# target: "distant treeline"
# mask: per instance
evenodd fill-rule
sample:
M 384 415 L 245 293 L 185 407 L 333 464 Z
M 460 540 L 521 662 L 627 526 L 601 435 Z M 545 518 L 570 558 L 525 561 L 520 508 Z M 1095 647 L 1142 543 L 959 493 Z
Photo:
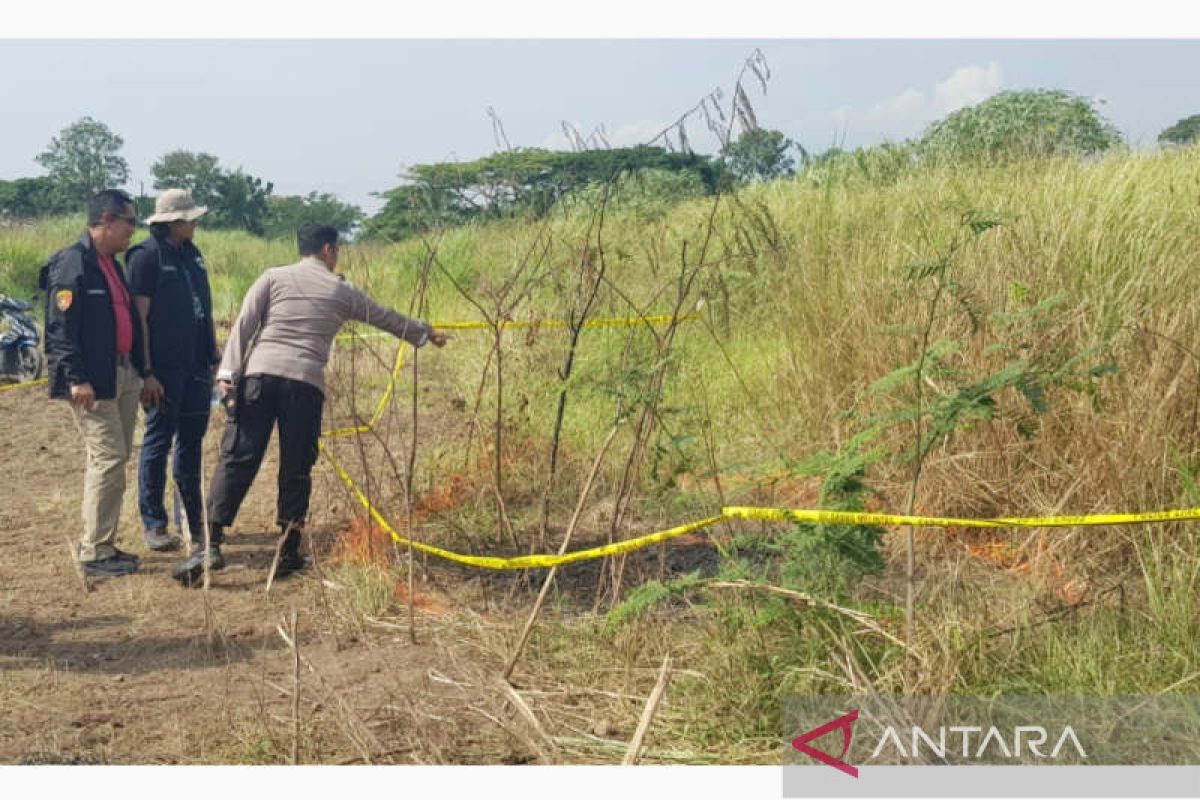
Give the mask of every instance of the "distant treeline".
M 620 204 L 648 214 L 669 203 L 751 182 L 802 176 L 819 182 L 856 176 L 885 181 L 926 163 L 954 160 L 1000 160 L 1026 156 L 1097 153 L 1124 142 L 1114 127 L 1098 113 L 1092 100 L 1057 90 L 1006 91 L 931 124 L 921 138 L 846 151 L 836 147 L 815 154 L 777 131 L 749 126 L 712 156 L 651 146 L 563 151 L 512 149 L 472 161 L 418 164 L 403 172 L 400 185 L 380 193 L 387 203 L 374 217 L 328 193 L 314 191 L 302 196 L 274 194 L 274 184 L 239 168 L 228 170 L 212 154 L 179 150 L 164 154 L 152 167 L 153 189 L 186 188 L 209 210 L 206 227 L 241 230 L 269 238 L 290 237 L 302 222 L 318 220 L 333 224 L 346 234 L 363 238 L 400 239 L 441 227 L 515 216 L 539 217 L 563 202 L 599 200 L 621 178 Z M 130 169 L 119 151 L 125 142 L 103 123 L 85 116 L 59 133 L 36 159 L 48 174 L 0 182 L 0 218 L 29 218 L 79 213 L 89 195 L 102 188 L 126 185 Z M 1158 140 L 1165 145 L 1189 145 L 1200 136 L 1200 115 L 1192 115 L 1163 130 Z M 140 216 L 152 214 L 153 195 L 147 192 L 136 197 Z

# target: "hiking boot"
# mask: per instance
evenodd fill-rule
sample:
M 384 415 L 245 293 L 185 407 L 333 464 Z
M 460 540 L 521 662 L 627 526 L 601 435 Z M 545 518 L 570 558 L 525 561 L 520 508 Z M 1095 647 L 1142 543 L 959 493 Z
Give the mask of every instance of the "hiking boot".
M 312 559 L 302 556 L 297 552 L 284 552 L 281 555 L 274 574 L 274 580 L 281 580 L 295 573 L 309 569 L 312 565 Z
M 109 558 L 80 562 L 85 575 L 93 577 L 118 577 L 134 573 L 137 569 L 137 562 L 114 556 Z
M 140 556 L 113 547 L 114 555 L 111 557 L 118 560 L 132 563 L 136 566 L 140 560 Z
M 182 543 L 180 538 L 169 533 L 167 529 L 163 527 L 156 527 L 154 528 L 146 528 L 144 532 L 144 541 L 148 549 L 158 552 L 172 551 L 178 549 Z
M 206 560 L 210 571 L 216 571 L 225 567 L 225 562 L 218 545 L 212 545 L 206 550 L 198 548 L 186 559 L 175 566 L 172 570 L 171 576 L 186 586 L 198 585 L 202 577 Z

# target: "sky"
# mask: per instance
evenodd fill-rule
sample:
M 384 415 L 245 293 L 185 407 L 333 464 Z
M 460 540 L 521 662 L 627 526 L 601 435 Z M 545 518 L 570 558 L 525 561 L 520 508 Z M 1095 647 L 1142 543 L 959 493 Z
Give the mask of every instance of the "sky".
M 73 39 L 0 39 L 0 85 L 4 100 L 0 180 L 44 174 L 34 159 L 61 129 L 85 115 L 100 120 L 122 137 L 133 190 L 152 191 L 151 164 L 172 149 L 203 151 L 274 184 L 276 194 L 331 192 L 372 212 L 383 202 L 372 194 L 394 187 L 406 165 L 479 158 L 499 149 L 492 110 L 511 146 L 570 149 L 564 123 L 586 137 L 599 128 L 614 147 L 646 142 L 715 89 L 724 91 L 726 108 L 745 60 L 760 50 L 770 71 L 765 93 L 753 75 L 744 84 L 761 126 L 780 130 L 812 152 L 919 136 L 929 123 L 1003 90 L 1060 88 L 1101 101 L 1100 110 L 1136 146 L 1151 147 L 1161 129 L 1200 110 L 1200 39 L 1117 40 L 1123 18 L 1112 19 L 1109 38 L 1056 39 L 1057 27 L 1032 28 L 1021 38 L 977 38 L 998 27 L 967 21 L 959 38 L 928 22 L 917 24 L 904 39 L 855 38 L 856 30 L 878 36 L 873 26 L 833 28 L 840 39 L 803 34 L 827 26 L 759 24 L 757 38 L 660 37 L 654 24 L 628 38 L 579 39 L 579 28 L 527 28 L 543 38 L 454 38 L 455 25 L 359 24 L 352 39 L 218 38 L 225 36 L 311 36 L 302 14 L 293 28 L 250 24 L 226 31 L 187 24 L 191 18 L 212 20 L 212 14 L 198 11 L 176 17 L 177 25 L 135 29 L 136 38 L 92 38 L 72 30 Z M 699 152 L 713 152 L 717 144 L 697 115 L 687 126 L 690 142 Z M 55 33 L 55 25 L 32 25 L 22 33 L 40 37 Z M 410 29 L 436 38 L 411 39 L 396 35 Z M 1187 29 L 1160 21 L 1161 35 Z M 120 27 L 100 30 L 108 37 L 128 35 Z M 200 34 L 218 39 L 163 39 Z

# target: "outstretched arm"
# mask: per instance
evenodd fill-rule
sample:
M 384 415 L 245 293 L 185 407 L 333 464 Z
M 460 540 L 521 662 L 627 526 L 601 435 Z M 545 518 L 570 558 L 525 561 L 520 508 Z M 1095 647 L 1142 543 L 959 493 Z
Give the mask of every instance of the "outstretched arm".
M 420 347 L 430 341 L 437 347 L 444 346 L 448 338 L 445 333 L 435 330 L 428 322 L 407 317 L 392 309 L 381 305 L 357 288 L 347 285 L 346 289 L 350 294 L 351 319 L 363 322 L 392 334 L 410 343 L 415 347 Z

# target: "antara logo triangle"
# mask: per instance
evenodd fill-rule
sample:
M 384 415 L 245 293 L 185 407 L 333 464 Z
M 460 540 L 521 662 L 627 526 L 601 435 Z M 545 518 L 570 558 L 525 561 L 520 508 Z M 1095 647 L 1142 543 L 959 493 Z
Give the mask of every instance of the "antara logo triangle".
M 796 737 L 790 742 L 793 748 L 827 765 L 858 778 L 858 768 L 843 761 L 850 747 L 853 731 L 853 724 L 858 718 L 859 710 L 855 709 L 846 714 Z M 844 739 L 843 747 L 839 756 L 835 757 L 826 752 L 812 747 L 808 743 L 838 729 L 842 731 Z

